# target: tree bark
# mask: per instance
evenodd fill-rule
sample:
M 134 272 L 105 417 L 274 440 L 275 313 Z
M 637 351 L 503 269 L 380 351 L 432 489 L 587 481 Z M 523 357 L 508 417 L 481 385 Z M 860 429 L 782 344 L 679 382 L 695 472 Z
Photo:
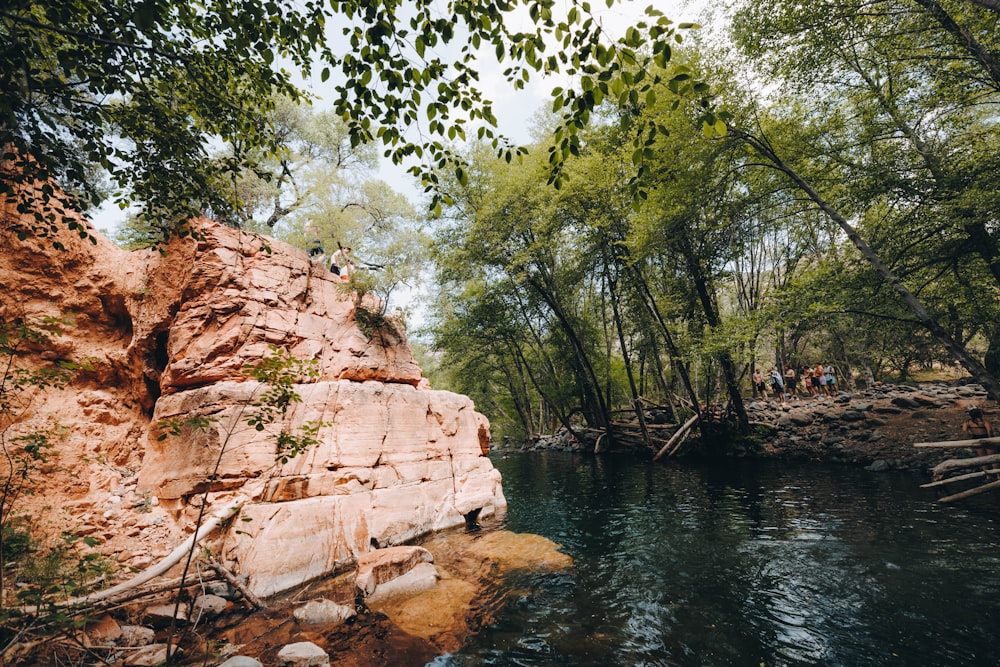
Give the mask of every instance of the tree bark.
M 639 393 L 635 381 L 628 349 L 624 335 L 615 289 L 617 281 L 613 281 L 606 275 L 610 289 L 610 296 L 614 320 L 632 397 L 632 402 L 639 425 L 644 443 L 647 447 L 652 448 L 646 424 Z
M 681 242 L 683 252 L 695 285 L 708 325 L 714 330 L 718 330 L 722 323 L 717 309 L 715 305 L 715 299 L 699 260 L 692 251 L 687 240 Z M 750 432 L 749 418 L 742 397 L 735 364 L 728 350 L 723 350 L 716 355 L 721 366 L 731 407 L 736 414 L 740 433 L 745 435 Z

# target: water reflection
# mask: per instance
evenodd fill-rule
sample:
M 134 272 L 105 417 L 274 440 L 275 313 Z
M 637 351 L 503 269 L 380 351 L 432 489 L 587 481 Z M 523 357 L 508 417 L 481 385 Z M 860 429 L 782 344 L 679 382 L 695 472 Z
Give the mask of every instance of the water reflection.
M 563 545 L 577 565 L 570 573 L 525 576 L 509 585 L 512 592 L 503 613 L 456 654 L 438 657 L 437 665 L 994 665 L 1000 652 L 995 630 L 1000 610 L 1000 541 L 993 509 L 939 507 L 918 488 L 919 478 L 843 468 L 756 466 L 677 469 L 634 461 L 592 459 L 560 454 L 530 454 L 497 461 L 510 505 L 504 527 L 543 535 Z

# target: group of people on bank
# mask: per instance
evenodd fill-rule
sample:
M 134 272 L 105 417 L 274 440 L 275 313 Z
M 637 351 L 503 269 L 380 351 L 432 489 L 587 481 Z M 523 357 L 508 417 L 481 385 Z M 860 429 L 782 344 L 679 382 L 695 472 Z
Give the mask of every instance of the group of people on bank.
M 773 396 L 777 402 L 811 396 L 834 396 L 838 391 L 836 368 L 831 364 L 818 363 L 814 366 L 804 366 L 798 373 L 793 366 L 786 366 L 783 372 L 777 367 L 771 367 L 766 375 L 759 369 L 755 370 L 752 377 L 754 396 L 766 399 Z

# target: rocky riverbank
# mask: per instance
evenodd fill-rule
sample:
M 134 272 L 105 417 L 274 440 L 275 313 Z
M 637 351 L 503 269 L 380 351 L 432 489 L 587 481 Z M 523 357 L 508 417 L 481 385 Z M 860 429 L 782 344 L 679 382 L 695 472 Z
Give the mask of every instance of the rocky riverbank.
M 973 402 L 983 408 L 988 418 L 997 421 L 998 409 L 995 402 L 987 400 L 986 393 L 979 384 L 922 383 L 917 385 L 876 384 L 868 389 L 840 393 L 834 396 L 804 397 L 781 402 L 773 400 L 747 399 L 747 411 L 756 430 L 759 447 L 745 447 L 735 451 L 736 455 L 753 458 L 822 462 L 865 466 L 872 471 L 895 470 L 924 471 L 947 457 L 971 454 L 971 450 L 945 450 L 914 448 L 913 443 L 962 439 L 961 425 L 968 405 Z M 593 451 L 592 443 L 582 443 L 563 432 L 519 446 L 501 442 L 501 447 L 521 451 L 555 450 L 585 452 Z M 693 436 L 680 450 L 678 458 L 699 455 L 699 442 Z

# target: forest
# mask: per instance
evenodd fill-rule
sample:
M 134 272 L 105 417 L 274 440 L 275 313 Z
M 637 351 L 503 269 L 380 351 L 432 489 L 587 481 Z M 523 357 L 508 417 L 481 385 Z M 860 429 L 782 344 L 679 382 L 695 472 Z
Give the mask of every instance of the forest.
M 823 3 L 807 6 L 784 2 L 765 8 L 755 3 L 735 3 L 724 41 L 700 40 L 676 54 L 662 80 L 642 104 L 608 102 L 566 166 L 562 188 L 539 188 L 547 169 L 543 137 L 520 163 L 497 162 L 487 150 L 469 149 L 470 182 L 452 185 L 454 203 L 434 227 L 433 255 L 440 290 L 433 309 L 432 341 L 450 385 L 474 398 L 505 434 L 528 437 L 563 427 L 612 428 L 622 412 L 642 407 L 689 413 L 722 403 L 745 430 L 743 403 L 754 368 L 833 364 L 846 385 L 912 379 L 913 373 L 941 364 L 977 378 L 996 396 L 1000 330 L 997 326 L 997 110 L 996 12 L 963 3 Z M 726 133 L 702 132 L 697 111 L 672 94 L 685 76 L 712 86 L 714 104 L 726 111 Z M 631 140 L 638 128 L 657 127 L 655 142 L 639 149 Z
M 192 6 L 161 1 L 22 2 L 0 9 L 1 140 L 5 146 L 5 192 L 17 178 L 51 177 L 74 194 L 81 210 L 111 199 L 131 212 L 116 240 L 133 248 L 187 232 L 184 221 L 197 213 L 306 247 L 316 238 L 330 251 L 340 241 L 355 248 L 357 287 L 380 294 L 389 316 L 410 317 L 410 336 L 432 385 L 470 395 L 500 435 L 522 440 L 562 428 L 608 433 L 626 412 L 636 415 L 639 428 L 665 412 L 672 421 L 719 408 L 738 433 L 750 430 L 744 403 L 755 368 L 833 364 L 843 385 L 906 380 L 933 367 L 974 379 L 1000 400 L 1000 191 L 998 187 L 1000 84 L 999 6 L 990 0 L 867 0 L 761 4 L 738 0 L 714 9 L 702 26 L 674 23 L 655 9 L 617 36 L 604 29 L 589 2 L 451 2 L 443 13 L 435 4 L 283 3 Z M 566 79 L 534 118 L 532 142 L 518 146 L 495 129 L 504 110 L 483 96 L 477 68 L 485 53 L 497 59 L 513 89 L 538 76 Z M 379 159 L 407 166 L 425 189 L 425 201 L 410 202 L 376 173 Z M 42 203 L 33 234 L 44 235 L 59 218 Z M 504 26 L 511 12 L 526 12 L 530 29 L 520 32 Z

